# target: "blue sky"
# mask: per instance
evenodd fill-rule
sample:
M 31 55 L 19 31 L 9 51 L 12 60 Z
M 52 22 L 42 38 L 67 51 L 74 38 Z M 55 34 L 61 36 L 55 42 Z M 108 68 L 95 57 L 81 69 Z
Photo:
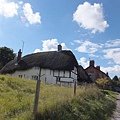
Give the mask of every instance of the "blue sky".
M 40 0 L 23 0 L 25 1 L 17 0 L 0 0 L 0 47 L 6 46 L 14 50 L 16 54 L 20 48 L 21 50 L 24 42 L 23 52 L 23 56 L 32 53 L 42 51 L 48 51 L 57 50 L 57 44 L 61 44 L 63 49 L 72 50 L 78 61 L 80 65 L 82 65 L 85 69 L 89 64 L 89 60 L 95 60 L 95 66 L 99 65 L 104 73 L 108 72 L 112 79 L 116 74 L 119 78 L 120 76 L 120 29 L 120 0 L 86 0 L 88 1 L 82 0 Z

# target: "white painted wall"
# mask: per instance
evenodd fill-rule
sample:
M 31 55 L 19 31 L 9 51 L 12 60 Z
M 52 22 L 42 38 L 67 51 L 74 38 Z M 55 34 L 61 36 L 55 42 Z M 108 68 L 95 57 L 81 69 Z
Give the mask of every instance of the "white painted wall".
M 39 67 L 33 67 L 33 68 L 26 70 L 21 70 L 17 71 L 19 70 L 16 71 L 12 74 L 10 74 L 11 76 L 20 77 L 27 79 L 34 79 L 33 76 L 37 76 L 38 78 L 39 74 L 40 73 L 41 78 L 40 76 L 41 81 L 45 82 L 49 84 L 54 84 L 58 83 L 56 84 L 61 84 L 60 82 L 61 80 L 63 82 L 62 84 L 65 85 L 73 86 L 74 83 L 71 83 L 75 80 L 77 80 L 77 71 L 75 67 L 74 70 L 70 71 L 62 70 L 57 70 L 43 69 L 42 67 L 41 71 Z M 60 80 L 59 82 L 56 82 L 57 78 L 57 77 L 61 79 Z

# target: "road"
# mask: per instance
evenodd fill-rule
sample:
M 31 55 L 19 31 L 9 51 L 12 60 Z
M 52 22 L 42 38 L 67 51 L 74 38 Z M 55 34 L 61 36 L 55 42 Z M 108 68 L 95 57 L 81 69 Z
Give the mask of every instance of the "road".
M 111 120 L 120 120 L 120 93 L 117 97 L 117 102 L 116 100 L 117 104 L 116 109 L 113 114 L 113 116 Z

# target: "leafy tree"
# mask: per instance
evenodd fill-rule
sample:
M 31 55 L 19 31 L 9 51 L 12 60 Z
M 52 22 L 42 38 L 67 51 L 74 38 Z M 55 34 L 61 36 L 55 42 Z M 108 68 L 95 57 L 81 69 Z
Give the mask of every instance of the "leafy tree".
M 6 64 L 10 61 L 14 59 L 16 56 L 16 55 L 13 50 L 7 47 L 0 47 L 0 69 Z
M 118 77 L 115 75 L 113 78 L 114 81 L 119 81 Z
M 99 78 L 95 81 L 98 86 L 99 87 L 103 89 L 105 89 L 109 86 L 110 82 L 109 80 L 103 78 Z

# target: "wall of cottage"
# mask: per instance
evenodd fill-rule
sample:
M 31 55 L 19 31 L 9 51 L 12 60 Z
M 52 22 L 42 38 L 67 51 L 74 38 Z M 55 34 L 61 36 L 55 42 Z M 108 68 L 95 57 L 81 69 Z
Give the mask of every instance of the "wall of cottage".
M 23 78 L 31 80 L 31 79 L 38 80 L 39 78 L 39 74 L 41 77 L 40 76 L 41 81 L 42 81 L 49 84 L 58 84 L 68 86 L 73 86 L 74 84 L 74 80 L 77 80 L 77 70 L 75 67 L 74 70 L 70 71 L 62 70 L 57 70 L 43 69 L 44 68 L 40 69 L 39 67 L 33 67 L 33 68 L 26 70 L 22 70 L 16 71 L 12 74 L 9 75 L 16 77 Z

